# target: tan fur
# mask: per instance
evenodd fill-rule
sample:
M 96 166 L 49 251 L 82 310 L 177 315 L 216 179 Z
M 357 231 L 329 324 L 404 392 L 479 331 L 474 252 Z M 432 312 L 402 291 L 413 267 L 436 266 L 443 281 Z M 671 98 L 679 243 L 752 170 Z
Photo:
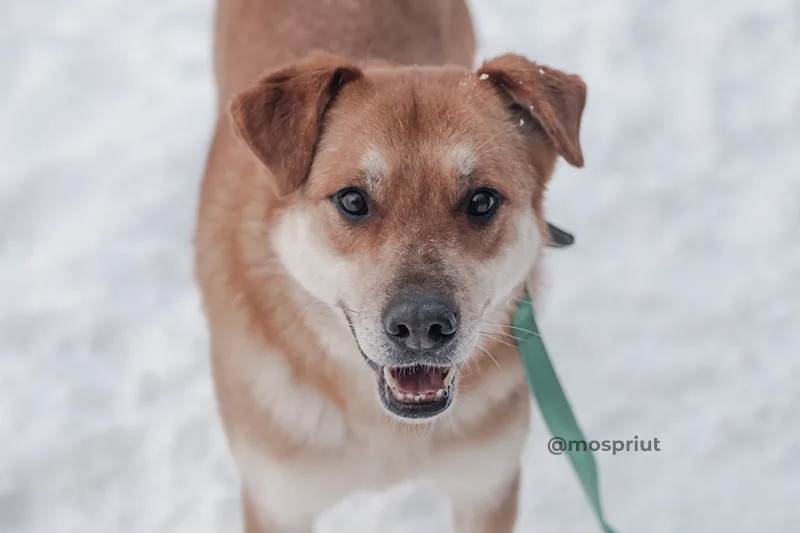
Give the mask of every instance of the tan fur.
M 307 532 L 320 512 L 353 490 L 380 489 L 409 478 L 427 477 L 451 497 L 457 532 L 508 533 L 514 526 L 519 478 L 519 458 L 527 433 L 530 401 L 508 319 L 525 282 L 535 278 L 545 231 L 543 195 L 558 155 L 579 166 L 583 163 L 578 136 L 586 89 L 580 79 L 511 55 L 486 62 L 478 72 L 470 70 L 476 42 L 464 0 L 220 0 L 216 17 L 215 71 L 219 93 L 219 116 L 203 182 L 196 240 L 196 268 L 210 326 L 215 384 L 222 420 L 242 477 L 246 531 L 256 533 Z M 382 358 L 380 312 L 389 294 L 411 285 L 448 283 L 462 311 L 465 332 L 457 350 L 460 368 L 454 404 L 436 419 L 414 424 L 392 418 L 376 398 L 376 374 L 361 357 Z M 484 228 L 472 225 L 457 210 L 461 197 L 475 186 L 492 186 L 506 199 L 495 220 Z M 355 225 L 343 219 L 329 198 L 340 189 L 356 185 L 368 190 L 375 207 L 368 224 Z M 345 319 L 349 309 L 353 333 Z

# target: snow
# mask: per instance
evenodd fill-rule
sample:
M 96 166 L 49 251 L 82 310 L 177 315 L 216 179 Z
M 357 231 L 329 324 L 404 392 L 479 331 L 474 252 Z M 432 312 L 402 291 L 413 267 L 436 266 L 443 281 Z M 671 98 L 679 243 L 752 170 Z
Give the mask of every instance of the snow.
M 607 515 L 620 532 L 741 531 L 797 532 L 800 519 L 800 241 L 800 6 L 791 0 L 690 1 L 474 0 L 482 56 L 517 51 L 549 66 L 582 74 L 590 90 L 582 134 L 587 166 L 581 170 L 560 166 L 549 196 L 549 218 L 578 235 L 574 248 L 552 252 L 540 325 L 566 388 L 589 439 L 659 438 L 663 452 L 597 453 Z M 237 480 L 214 407 L 207 357 L 207 339 L 192 276 L 190 245 L 198 185 L 213 117 L 210 69 L 210 0 L 5 2 L 0 11 L 0 346 L 0 531 L 8 533 L 56 531 L 183 532 L 236 531 L 239 521 Z M 538 418 L 527 452 L 519 531 L 566 532 L 598 531 L 565 457 L 546 452 L 547 432 Z M 359 494 L 332 509 L 318 524 L 322 533 L 447 531 L 446 503 L 426 486 L 403 485 L 383 494 Z

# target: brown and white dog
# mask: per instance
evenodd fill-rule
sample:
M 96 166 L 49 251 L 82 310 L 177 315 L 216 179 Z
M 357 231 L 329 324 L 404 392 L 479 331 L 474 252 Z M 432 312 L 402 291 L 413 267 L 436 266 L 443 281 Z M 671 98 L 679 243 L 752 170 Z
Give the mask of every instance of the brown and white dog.
M 515 521 L 521 452 L 529 427 L 529 397 L 508 319 L 518 297 L 536 279 L 541 251 L 549 236 L 543 213 L 544 192 L 559 154 L 576 167 L 582 165 L 579 130 L 586 88 L 580 79 L 512 54 L 494 58 L 473 71 L 474 35 L 464 0 L 220 0 L 216 20 L 215 70 L 219 96 L 219 116 L 203 184 L 196 241 L 196 267 L 210 326 L 215 384 L 222 418 L 243 482 L 245 523 L 247 532 L 309 532 L 319 513 L 354 490 L 383 488 L 406 479 L 427 478 L 452 500 L 455 532 L 509 533 Z

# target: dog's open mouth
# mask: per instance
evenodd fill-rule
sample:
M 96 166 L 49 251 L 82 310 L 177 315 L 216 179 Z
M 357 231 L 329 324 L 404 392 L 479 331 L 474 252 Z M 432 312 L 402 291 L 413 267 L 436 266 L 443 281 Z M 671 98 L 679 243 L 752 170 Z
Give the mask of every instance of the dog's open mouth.
M 454 387 L 454 383 L 457 371 L 456 367 L 450 367 L 415 365 L 414 366 L 392 367 L 386 366 L 378 368 L 379 374 L 379 394 L 386 409 L 398 416 L 406 418 L 419 419 L 432 417 L 446 410 L 452 402 Z

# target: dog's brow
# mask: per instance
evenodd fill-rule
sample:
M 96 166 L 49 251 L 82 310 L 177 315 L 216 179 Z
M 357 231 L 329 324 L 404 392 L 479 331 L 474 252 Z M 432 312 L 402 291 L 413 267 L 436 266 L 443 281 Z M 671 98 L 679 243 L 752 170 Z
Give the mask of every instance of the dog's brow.
M 449 162 L 456 171 L 458 176 L 465 181 L 470 181 L 476 169 L 476 160 L 474 151 L 466 145 L 461 144 L 457 144 L 450 148 L 447 155 Z
M 367 181 L 371 184 L 377 183 L 380 179 L 386 175 L 387 171 L 387 164 L 385 159 L 381 152 L 375 148 L 369 148 L 364 154 L 360 163 L 360 168 Z

